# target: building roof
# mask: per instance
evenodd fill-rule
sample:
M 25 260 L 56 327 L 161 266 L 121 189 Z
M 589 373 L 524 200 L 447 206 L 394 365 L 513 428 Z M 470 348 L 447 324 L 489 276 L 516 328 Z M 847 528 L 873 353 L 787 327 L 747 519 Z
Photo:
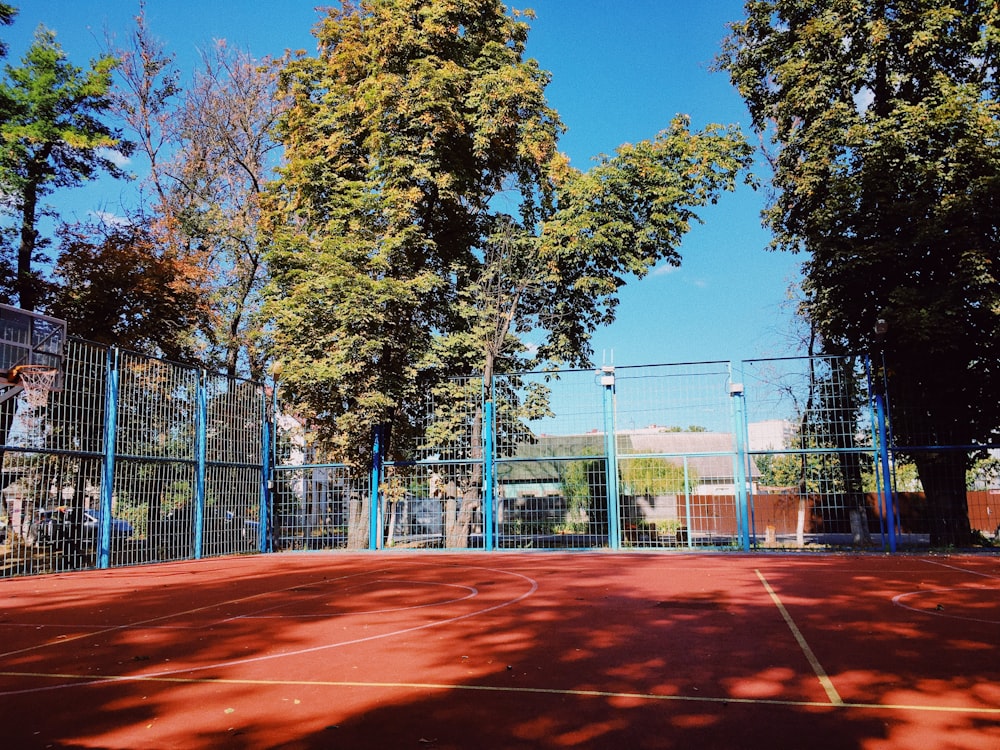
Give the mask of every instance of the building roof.
M 735 442 L 732 433 L 667 431 L 654 428 L 617 433 L 617 452 L 620 460 L 626 460 L 631 456 L 650 456 L 662 458 L 675 465 L 682 466 L 686 463 L 691 474 L 699 484 L 733 483 Z M 587 433 L 578 435 L 538 435 L 534 443 L 519 445 L 513 458 L 519 460 L 510 463 L 500 475 L 504 481 L 531 482 L 558 481 L 557 461 L 585 460 L 590 456 L 601 459 L 605 454 L 603 433 Z M 759 474 L 756 466 L 752 466 L 753 477 Z

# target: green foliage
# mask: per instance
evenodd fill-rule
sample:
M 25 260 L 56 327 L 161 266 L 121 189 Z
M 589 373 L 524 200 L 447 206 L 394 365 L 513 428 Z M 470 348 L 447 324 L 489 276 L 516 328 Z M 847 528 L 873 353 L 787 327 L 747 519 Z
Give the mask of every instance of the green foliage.
M 697 482 L 697 476 L 693 469 L 688 469 L 686 477 L 684 467 L 662 458 L 648 457 L 626 459 L 621 462 L 621 479 L 629 495 L 647 497 L 688 492 Z
M 0 3 L 0 25 L 11 25 L 18 11 L 15 7 L 7 3 Z M 6 43 L 0 40 L 0 57 L 6 57 L 8 50 Z
M 564 530 L 569 532 L 580 533 L 587 531 L 591 522 L 602 515 L 600 508 L 606 496 L 606 461 L 602 458 L 591 459 L 556 462 L 562 492 L 567 508 Z M 596 451 L 586 449 L 582 452 L 588 455 Z
M 679 116 L 653 140 L 624 145 L 585 173 L 556 162 L 552 169 L 558 208 L 541 225 L 539 275 L 545 280 L 546 306 L 540 322 L 550 334 L 537 355 L 582 365 L 589 363 L 591 331 L 614 320 L 619 289 L 631 278 L 642 278 L 657 262 L 680 265 L 679 241 L 697 219 L 696 208 L 716 202 L 721 191 L 734 189 L 737 176 L 748 167 L 751 149 L 735 129 L 712 125 L 697 133 L 691 131 L 688 117 Z
M 993 439 L 1000 430 L 997 371 L 980 363 L 1000 361 L 1000 249 L 995 208 L 1000 204 L 1000 57 L 996 54 L 1000 25 L 995 2 L 982 0 L 760 0 L 746 4 L 747 19 L 734 25 L 720 61 L 747 102 L 757 129 L 771 138 L 775 196 L 765 215 L 776 248 L 809 253 L 804 265 L 807 312 L 830 351 L 885 351 L 894 415 L 894 437 L 900 444 L 968 444 Z M 942 499 L 934 514 L 943 521 L 944 534 L 960 544 L 968 526 L 961 522 L 965 465 L 959 453 L 950 458 L 923 453 L 914 458 L 922 475 L 933 470 L 938 478 L 923 477 L 929 494 Z M 874 334 L 879 319 L 889 324 L 883 340 Z
M 108 109 L 112 70 L 117 62 L 105 56 L 93 62 L 87 71 L 70 64 L 52 32 L 40 27 L 19 68 L 6 65 L 5 80 L 0 81 L 0 100 L 3 104 L 4 116 L 0 122 L 0 185 L 9 198 L 7 205 L 20 227 L 16 274 L 11 284 L 22 307 L 32 310 L 42 298 L 40 278 L 33 267 L 40 244 L 35 226 L 43 208 L 38 201 L 57 188 L 76 186 L 93 179 L 102 171 L 118 176 L 126 176 L 115 161 L 114 154 L 127 154 L 131 148 L 101 119 Z
M 275 322 L 275 353 L 283 361 L 285 383 L 309 412 L 326 414 L 327 437 L 339 436 L 340 452 L 349 458 L 367 443 L 371 425 L 400 419 L 436 332 L 453 330 L 458 288 L 469 280 L 490 200 L 513 184 L 524 211 L 532 212 L 543 164 L 552 151 L 559 123 L 542 96 L 547 77 L 534 62 L 521 59 L 527 27 L 495 2 L 418 2 L 414 0 L 374 0 L 334 10 L 319 29 L 320 58 L 290 61 L 283 75 L 293 105 L 281 125 L 287 163 L 273 190 L 269 216 L 273 226 L 271 313 Z
M 678 243 L 696 217 L 695 209 L 717 199 L 749 164 L 751 149 L 734 129 L 712 126 L 697 134 L 681 116 L 654 140 L 623 146 L 586 173 L 572 168 L 555 147 L 564 126 L 544 98 L 549 75 L 523 54 L 529 25 L 497 0 L 360 0 L 334 9 L 318 29 L 319 57 L 290 60 L 281 75 L 291 105 L 279 128 L 287 159 L 265 205 L 265 229 L 272 243 L 268 311 L 274 323 L 272 352 L 281 362 L 285 389 L 343 459 L 366 456 L 372 425 L 391 422 L 397 438 L 411 429 L 417 391 L 451 375 L 483 375 L 487 397 L 503 398 L 526 415 L 545 410 L 533 394 L 492 394 L 493 375 L 557 362 L 588 363 L 592 330 L 613 319 L 620 286 L 662 261 L 679 263 Z M 453 422 L 474 441 L 474 428 Z
M 973 490 L 996 489 L 1000 488 L 1000 458 L 996 455 L 991 455 L 977 460 L 966 474 L 966 489 Z

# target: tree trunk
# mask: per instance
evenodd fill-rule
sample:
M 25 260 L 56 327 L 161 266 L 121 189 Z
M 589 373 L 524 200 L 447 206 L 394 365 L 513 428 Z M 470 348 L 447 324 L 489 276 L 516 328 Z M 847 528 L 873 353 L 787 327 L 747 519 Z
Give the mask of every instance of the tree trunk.
M 862 489 L 861 468 L 860 455 L 854 452 L 838 454 L 845 487 L 845 506 L 848 511 L 848 515 L 853 545 L 868 546 L 872 544 L 871 535 L 868 524 L 866 496 Z
M 446 548 L 469 548 L 470 535 L 474 510 L 479 506 L 478 492 L 471 488 L 463 493 L 461 505 L 454 498 L 447 503 L 448 513 L 448 522 L 445 543 Z
M 370 511 L 368 499 L 362 492 L 353 491 L 349 494 L 348 505 L 348 524 L 347 549 L 367 549 L 369 541 L 369 515 Z
M 806 516 L 808 496 L 800 487 L 796 527 L 796 546 L 803 547 L 805 542 L 804 537 Z
M 32 262 L 38 234 L 36 228 L 37 186 L 30 178 L 24 189 L 24 202 L 22 208 L 20 239 L 17 256 L 17 264 L 15 288 L 21 308 L 30 311 L 35 309 L 38 299 L 38 291 L 34 283 L 32 272 Z
M 449 501 L 446 505 L 446 530 L 445 547 L 450 548 L 468 548 L 474 510 L 479 508 L 482 502 L 483 452 L 482 440 L 483 434 L 484 402 L 492 399 L 492 380 L 494 356 L 487 354 L 483 377 L 486 388 L 482 399 L 476 406 L 471 426 L 469 451 L 470 459 L 469 467 L 458 481 L 462 501 L 460 505 L 451 499 L 455 493 L 449 492 Z
M 930 544 L 935 547 L 965 547 L 971 544 L 971 526 L 969 521 L 966 485 L 966 454 L 956 451 L 928 451 L 914 454 L 913 458 L 927 501 L 927 512 L 930 529 Z

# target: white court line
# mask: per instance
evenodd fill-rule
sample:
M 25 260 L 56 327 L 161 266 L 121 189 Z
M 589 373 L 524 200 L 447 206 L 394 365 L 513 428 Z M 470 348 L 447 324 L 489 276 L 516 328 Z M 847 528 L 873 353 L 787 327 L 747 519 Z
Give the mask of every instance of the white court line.
M 1000 579 L 1000 575 L 994 575 L 973 570 L 949 564 L 936 560 L 920 558 L 921 561 L 925 563 L 935 565 L 956 571 L 968 574 L 987 578 L 993 580 Z
M 529 584 L 529 590 L 516 597 L 481 609 L 447 618 L 383 633 L 305 648 L 225 661 L 199 666 L 191 666 L 131 676 L 109 677 L 93 676 L 86 682 L 69 682 L 55 685 L 0 692 L 0 696 L 18 695 L 106 683 L 112 681 L 147 680 L 267 661 L 312 653 L 394 637 L 461 621 L 499 610 L 525 600 L 538 590 L 538 582 L 524 574 L 496 569 L 472 567 L 464 570 L 477 570 L 516 577 Z M 131 625 L 107 629 L 101 632 L 110 632 L 135 627 Z M 102 633 L 81 634 L 78 638 L 91 637 Z M 274 593 L 301 587 L 301 583 L 296 586 L 278 590 Z M 57 643 L 64 643 L 72 639 L 64 638 Z M 199 611 L 210 607 L 201 607 L 190 611 Z M 477 596 L 479 590 L 470 586 Z M 257 594 L 246 599 L 255 598 L 263 594 Z M 13 673 L 0 672 L 7 677 Z M 13 653 L 33 650 L 29 648 Z M 163 618 L 154 618 L 151 622 Z M 215 680 L 205 679 L 210 682 Z
M 860 702 L 831 702 L 769 698 L 751 698 L 686 695 L 537 687 L 464 684 L 352 681 L 210 678 L 144 675 L 100 675 L 58 674 L 0 671 L 0 676 L 27 678 L 46 678 L 82 681 L 82 685 L 134 682 L 185 684 L 298 687 L 360 688 L 483 692 L 496 693 L 625 699 L 664 702 L 780 706 L 801 708 L 852 709 L 1000 716 L 1000 708 L 967 706 L 946 706 L 930 704 L 903 704 Z M 64 684 L 44 689 L 68 687 Z
M 827 674 L 782 602 L 758 568 L 754 570 L 775 605 L 778 609 L 821 684 L 832 704 L 841 706 L 844 702 Z
M 107 627 L 101 625 L 99 630 L 85 632 L 72 636 L 59 636 L 55 639 L 20 649 L 0 653 L 0 659 L 67 643 L 82 639 L 101 636 L 110 633 L 147 626 L 157 622 L 256 599 L 313 585 L 300 582 L 293 585 L 220 602 L 216 602 L 143 620 Z M 380 570 L 355 573 L 322 581 L 324 584 L 355 577 L 370 575 L 374 572 L 380 574 L 389 572 L 388 568 Z M 83 625 L 71 626 L 56 626 L 50 625 L 47 627 L 87 627 Z M 11 623 L 2 623 L 6 627 Z
M 957 592 L 967 593 L 971 591 L 994 591 L 993 589 L 983 588 L 955 588 L 925 589 L 899 594 L 893 597 L 891 601 L 897 607 L 919 614 L 951 619 L 995 625 L 1000 624 L 1000 620 L 979 618 L 955 614 L 948 609 L 936 610 L 923 609 L 904 603 L 903 600 L 911 597 L 935 594 Z

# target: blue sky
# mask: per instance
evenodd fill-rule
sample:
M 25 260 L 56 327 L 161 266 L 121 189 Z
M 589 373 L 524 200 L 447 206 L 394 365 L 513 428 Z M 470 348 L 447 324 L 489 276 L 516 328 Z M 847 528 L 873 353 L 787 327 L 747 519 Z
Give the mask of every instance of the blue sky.
M 725 75 L 708 70 L 726 32 L 725 24 L 742 16 L 742 0 L 536 0 L 515 5 L 536 10 L 527 52 L 553 75 L 547 96 L 569 128 L 560 145 L 575 166 L 586 170 L 595 154 L 610 153 L 620 144 L 652 137 L 678 113 L 689 114 L 696 129 L 712 122 L 741 124 L 751 139 L 747 111 Z M 594 334 L 594 362 L 626 365 L 744 359 L 796 354 L 786 334 L 791 322 L 785 301 L 789 284 L 797 280 L 801 258 L 766 250 L 770 235 L 759 225 L 766 193 L 743 186 L 702 213 L 704 224 L 694 227 L 681 246 L 682 268 L 660 268 L 624 289 L 616 323 Z M 319 16 L 312 1 L 145 0 L 150 30 L 175 54 L 180 68 L 188 74 L 197 62 L 199 52 L 218 38 L 251 51 L 255 56 L 280 55 L 286 48 L 314 50 L 311 28 Z M 138 0 L 10 0 L 21 9 L 14 25 L 0 30 L 10 47 L 8 62 L 16 64 L 40 22 L 57 32 L 57 39 L 75 64 L 82 65 L 99 54 L 106 31 L 125 36 L 138 9 Z M 107 180 L 52 196 L 54 205 L 79 215 L 113 206 L 127 186 Z

